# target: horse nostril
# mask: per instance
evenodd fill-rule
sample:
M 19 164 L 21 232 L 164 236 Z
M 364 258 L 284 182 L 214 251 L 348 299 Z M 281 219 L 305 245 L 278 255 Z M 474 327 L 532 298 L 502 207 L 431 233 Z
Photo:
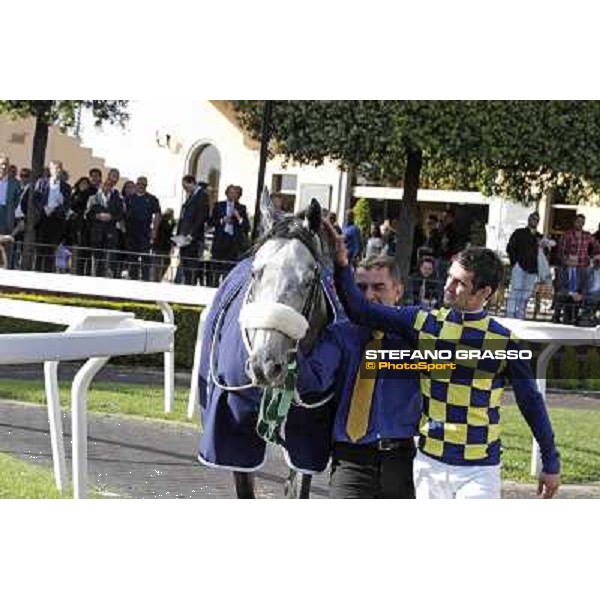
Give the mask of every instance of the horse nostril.
M 280 363 L 271 363 L 273 362 L 269 363 L 268 362 L 266 374 L 269 380 L 275 379 L 279 377 L 283 371 L 283 365 Z
M 255 381 L 264 381 L 265 377 L 262 367 L 258 364 L 254 363 L 250 365 L 249 373 L 250 377 Z

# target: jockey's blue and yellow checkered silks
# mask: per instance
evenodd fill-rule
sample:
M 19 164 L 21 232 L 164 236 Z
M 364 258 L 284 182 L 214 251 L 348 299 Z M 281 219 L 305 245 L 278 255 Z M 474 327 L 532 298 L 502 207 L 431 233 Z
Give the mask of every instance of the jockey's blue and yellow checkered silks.
M 447 464 L 460 465 L 495 465 L 500 463 L 500 403 L 505 385 L 510 379 L 517 404 L 540 446 L 544 471 L 548 473 L 557 473 L 560 469 L 560 462 L 549 417 L 529 364 L 523 359 L 505 360 L 493 358 L 458 360 L 455 356 L 456 350 L 522 350 L 523 346 L 513 333 L 483 310 L 476 313 L 463 312 L 452 308 L 442 308 L 429 311 L 416 307 L 388 307 L 368 302 L 355 284 L 349 268 L 336 269 L 336 287 L 347 314 L 354 323 L 402 336 L 414 350 L 450 350 L 456 365 L 454 370 L 420 371 L 420 388 L 423 399 L 423 406 L 419 429 L 419 447 L 422 452 Z
M 346 427 L 347 434 L 351 441 L 355 443 L 367 434 L 371 409 L 373 402 L 373 397 L 376 381 L 376 376 L 368 378 L 361 376 L 361 371 L 360 366 L 357 372 L 349 409 Z M 384 333 L 376 330 L 372 332 L 372 338 L 368 343 L 364 350 L 381 350 Z
M 421 436 L 421 450 L 431 456 L 445 459 L 453 463 L 476 461 L 500 455 L 500 402 L 505 383 L 506 360 L 455 360 L 456 370 L 434 371 L 420 374 L 420 386 L 423 399 L 423 412 L 419 428 Z M 506 350 L 511 338 L 511 333 L 483 312 L 466 321 L 461 313 L 445 308 L 429 312 L 421 310 L 417 312 L 414 327 L 419 347 L 425 349 L 447 349 L 451 346 L 457 349 L 480 349 L 489 348 Z

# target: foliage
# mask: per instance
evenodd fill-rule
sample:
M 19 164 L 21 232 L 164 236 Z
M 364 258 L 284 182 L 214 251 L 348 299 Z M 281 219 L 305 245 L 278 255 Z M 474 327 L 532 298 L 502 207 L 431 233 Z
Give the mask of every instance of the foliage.
M 569 346 L 564 349 L 563 359 L 560 366 L 560 375 L 563 386 L 567 389 L 574 389 L 578 387 L 580 376 L 579 361 L 577 351 L 573 346 Z
M 273 149 L 299 162 L 319 164 L 327 157 L 341 162 L 344 167 L 352 166 L 375 184 L 397 184 L 403 180 L 407 149 L 421 149 L 423 153 L 423 181 L 439 188 L 477 190 L 504 195 L 523 201 L 535 201 L 550 189 L 558 188 L 562 195 L 597 188 L 600 182 L 600 102 L 592 101 L 277 101 L 273 106 L 272 135 L 276 141 Z M 263 104 L 259 101 L 235 101 L 234 105 L 242 123 L 249 133 L 259 139 Z
M 441 189 L 479 190 L 489 195 L 501 195 L 526 203 L 536 201 L 552 190 L 571 202 L 598 190 L 600 179 L 600 102 L 592 101 L 278 101 L 274 103 L 271 132 L 273 140 L 272 150 L 301 163 L 321 164 L 326 157 L 338 161 L 343 168 L 350 168 L 374 184 L 404 186 L 404 197 L 400 210 L 397 257 L 404 271 L 408 265 L 416 216 L 416 191 L 421 181 Z M 234 105 L 243 126 L 257 140 L 260 136 L 263 101 L 235 101 Z
M 77 116 L 80 109 L 91 111 L 98 126 L 106 122 L 113 124 L 124 125 L 129 117 L 127 110 L 128 101 L 120 100 L 26 100 L 8 101 L 2 100 L 0 104 L 0 113 L 4 113 L 13 118 L 24 118 L 33 117 L 38 118 L 50 125 L 54 124 L 64 128 L 72 127 L 76 122 Z
M 54 296 L 45 296 L 23 293 L 15 294 L 0 294 L 0 296 L 32 301 L 89 307 L 103 308 L 135 313 L 136 317 L 146 320 L 162 321 L 162 314 L 157 305 L 126 302 L 98 300 L 86 298 L 74 298 Z M 177 368 L 188 369 L 192 368 L 195 349 L 198 319 L 201 311 L 198 307 L 172 305 L 177 328 L 175 334 L 175 363 Z M 37 323 L 5 317 L 0 317 L 0 331 L 7 333 L 21 333 L 59 331 L 65 328 L 51 324 Z M 144 365 L 160 367 L 163 363 L 163 358 L 161 354 L 150 354 L 115 357 L 110 360 L 112 364 Z
M 31 166 L 34 176 L 39 177 L 43 174 L 50 125 L 57 125 L 64 130 L 75 125 L 82 110 L 91 111 L 97 126 L 105 122 L 116 124 L 123 126 L 129 117 L 127 109 L 129 101 L 115 100 L 19 100 L 15 101 L 0 101 L 0 114 L 6 114 L 13 119 L 35 117 L 35 126 L 32 143 Z M 37 217 L 34 210 L 30 213 L 26 223 L 25 240 L 26 244 L 25 255 L 25 261 L 28 266 L 31 259 L 31 244 L 35 238 L 34 228 Z
M 366 240 L 370 237 L 371 219 L 369 204 L 365 198 L 360 198 L 353 207 L 354 221 L 359 228 L 361 233 L 361 238 L 363 241 L 363 246 L 366 246 Z
M 600 389 L 600 355 L 597 348 L 591 347 L 588 352 L 584 366 L 585 371 L 584 376 L 584 389 L 589 390 L 596 390 Z

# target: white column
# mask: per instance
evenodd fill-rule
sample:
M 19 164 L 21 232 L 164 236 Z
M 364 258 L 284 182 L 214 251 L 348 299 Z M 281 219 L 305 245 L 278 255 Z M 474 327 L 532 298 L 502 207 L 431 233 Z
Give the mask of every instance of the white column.
M 59 391 L 57 378 L 58 362 L 44 362 L 44 374 L 50 436 L 52 453 L 54 474 L 56 486 L 61 493 L 65 491 L 67 483 L 66 466 L 61 413 Z
M 173 349 L 164 353 L 164 409 L 165 413 L 170 413 L 173 408 L 175 389 L 175 361 L 174 344 Z M 164 302 L 157 303 L 161 310 L 164 322 L 171 325 L 175 324 L 173 311 L 168 303 Z
M 89 386 L 93 378 L 108 361 L 110 357 L 90 358 L 78 372 L 73 381 L 71 394 L 72 412 L 72 464 L 74 499 L 82 499 L 87 497 L 87 477 L 88 473 L 87 458 L 87 401 Z
M 201 356 L 202 342 L 203 335 L 205 324 L 205 320 L 210 307 L 208 306 L 202 309 L 198 324 L 196 344 L 191 379 L 188 403 L 187 418 L 191 420 L 198 405 L 199 397 L 198 380 Z

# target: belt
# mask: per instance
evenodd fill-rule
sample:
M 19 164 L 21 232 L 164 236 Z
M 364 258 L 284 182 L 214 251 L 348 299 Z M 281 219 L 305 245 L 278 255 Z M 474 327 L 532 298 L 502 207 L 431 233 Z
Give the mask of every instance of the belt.
M 415 447 L 413 438 L 396 438 L 398 439 L 390 438 L 383 438 L 385 439 L 380 439 L 373 443 L 368 445 L 382 452 L 391 451 L 401 449 L 407 449 Z
M 374 450 L 380 452 L 386 452 L 404 449 L 414 449 L 415 447 L 414 439 L 412 437 L 408 438 L 383 438 L 371 443 L 363 444 L 355 444 L 344 442 L 335 442 L 334 446 L 351 450 Z

